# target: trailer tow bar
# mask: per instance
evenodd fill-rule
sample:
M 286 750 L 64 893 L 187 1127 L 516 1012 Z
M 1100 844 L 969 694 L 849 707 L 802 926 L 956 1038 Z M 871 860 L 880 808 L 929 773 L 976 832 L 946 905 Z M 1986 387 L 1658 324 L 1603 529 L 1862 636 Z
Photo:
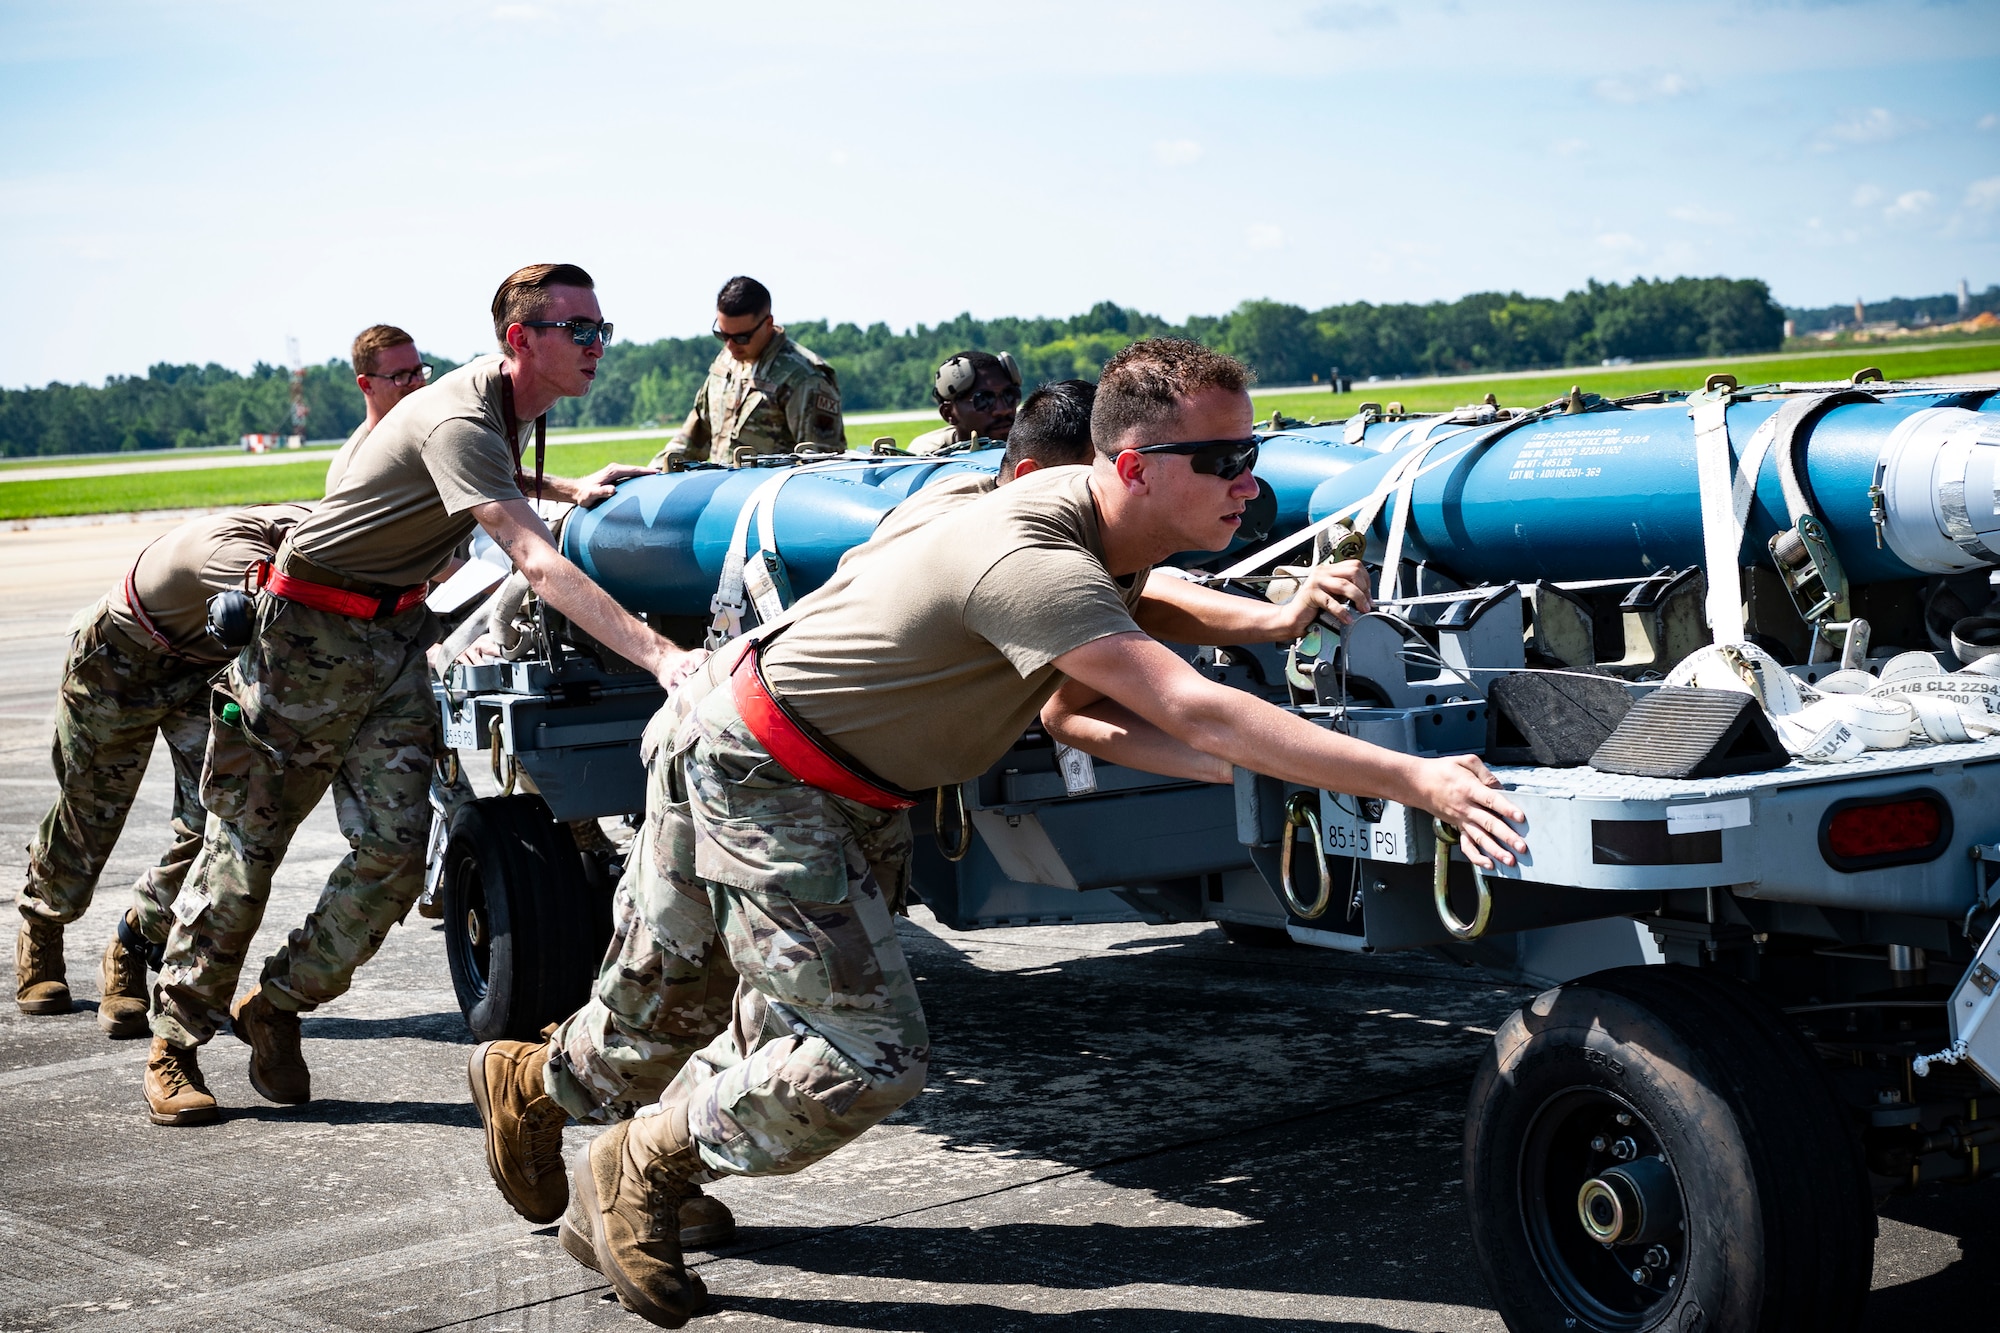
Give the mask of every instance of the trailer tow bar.
M 1441 922 L 1455 939 L 1469 941 L 1479 939 L 1486 933 L 1491 918 L 1492 896 L 1484 876 L 1475 863 L 1472 868 L 1477 897 L 1473 920 L 1466 922 L 1457 917 L 1449 902 L 1448 877 L 1450 849 L 1460 843 L 1460 831 L 1434 817 L 1433 828 L 1435 837 L 1434 860 L 1434 903 Z
M 1299 790 L 1292 794 L 1285 806 L 1285 826 L 1280 857 L 1280 878 L 1282 894 L 1289 909 L 1301 920 L 1314 920 L 1328 909 L 1332 893 L 1331 879 L 1317 807 L 1317 793 Z M 1318 894 L 1311 904 L 1302 903 L 1294 888 L 1292 866 L 1297 833 L 1302 827 L 1309 832 L 1313 846 L 1318 880 Z

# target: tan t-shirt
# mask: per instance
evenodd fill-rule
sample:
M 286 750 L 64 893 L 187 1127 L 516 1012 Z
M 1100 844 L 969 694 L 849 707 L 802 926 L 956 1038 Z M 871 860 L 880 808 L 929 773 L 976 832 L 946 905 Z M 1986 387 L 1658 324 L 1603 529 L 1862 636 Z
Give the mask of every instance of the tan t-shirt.
M 330 495 L 337 487 L 355 450 L 371 431 L 365 419 L 338 449 L 329 462 L 323 494 Z
M 269 560 L 286 534 L 312 511 L 305 504 L 269 504 L 242 508 L 187 520 L 148 546 L 137 559 L 132 580 L 140 605 L 177 652 L 200 661 L 221 662 L 234 655 L 207 634 L 207 599 L 218 592 L 243 588 L 246 568 L 260 560 Z M 123 579 L 109 597 L 107 609 L 115 626 L 137 645 L 155 650 L 158 646 L 127 605 Z
M 290 545 L 314 564 L 357 580 L 395 587 L 413 587 L 437 575 L 477 524 L 467 511 L 480 504 L 522 498 L 516 479 L 516 454 L 506 439 L 501 395 L 503 358 L 497 354 L 476 359 L 400 402 L 354 449 L 337 483 L 318 507 L 293 533 Z M 531 420 L 521 423 L 522 438 L 530 438 Z
M 913 791 L 970 780 L 989 768 L 1017 740 L 1061 681 L 1053 659 L 1099 638 L 1139 630 L 1133 617 L 1147 571 L 1115 580 L 1106 569 L 1088 468 L 1052 468 L 1031 474 L 891 540 L 873 543 L 797 606 L 794 621 L 764 649 L 765 674 L 774 692 L 834 746 L 881 778 Z
M 973 472 L 957 473 L 926 485 L 902 501 L 884 517 L 866 542 L 851 548 L 842 555 L 838 565 L 842 568 L 875 545 L 917 529 L 975 499 L 995 491 L 998 481 L 997 474 Z

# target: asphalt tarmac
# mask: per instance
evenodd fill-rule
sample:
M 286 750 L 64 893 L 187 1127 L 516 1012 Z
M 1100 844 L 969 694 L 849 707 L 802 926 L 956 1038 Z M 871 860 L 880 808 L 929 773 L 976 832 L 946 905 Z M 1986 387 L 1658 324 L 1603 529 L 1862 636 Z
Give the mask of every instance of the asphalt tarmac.
M 1468 1080 L 1490 1030 L 1527 992 L 1422 958 L 1360 958 L 1306 949 L 1243 950 L 1206 927 L 1025 928 L 954 934 L 920 912 L 903 927 L 937 1046 L 930 1088 L 911 1106 L 832 1159 L 797 1177 L 719 1184 L 742 1227 L 737 1244 L 693 1257 L 714 1298 L 693 1328 L 987 1330 L 1500 1330 L 1466 1239 L 1458 1147 Z M 646 1327 L 609 1298 L 606 1285 L 506 1207 L 489 1182 L 463 1070 L 471 1046 L 452 996 L 439 929 L 412 914 L 342 999 L 303 1019 L 316 1100 L 296 1109 L 265 1104 L 246 1083 L 246 1048 L 225 1033 L 202 1056 L 226 1118 L 213 1127 L 165 1130 L 147 1122 L 140 1094 L 144 1042 L 109 1042 L 95 1027 L 96 960 L 133 880 L 163 846 L 168 791 L 161 752 L 91 912 L 68 933 L 73 1014 L 31 1019 L 0 1003 L 0 1330 L 566 1330 Z M 46 748 L 67 623 L 165 523 L 0 534 L 10 591 L 0 616 L 0 885 L 19 885 L 27 842 L 52 793 Z M 2000 1188 L 1990 1183 L 1896 1200 L 1883 1216 L 1867 1329 L 1896 1330 L 1989 1318 L 2000 1292 Z M 265 925 L 272 941 L 303 917 L 345 846 L 322 806 L 282 867 Z M 572 1155 L 591 1131 L 569 1129 Z

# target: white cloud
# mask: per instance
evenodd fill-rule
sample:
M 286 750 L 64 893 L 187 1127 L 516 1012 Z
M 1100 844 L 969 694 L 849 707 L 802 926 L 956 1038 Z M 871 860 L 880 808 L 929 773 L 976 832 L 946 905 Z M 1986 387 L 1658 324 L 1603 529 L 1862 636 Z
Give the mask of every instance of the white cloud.
M 1883 196 L 1883 191 L 1878 187 L 1872 184 L 1863 184 L 1855 189 L 1851 197 L 1851 204 L 1857 208 L 1868 208 L 1879 202 Z
M 1927 212 L 1935 201 L 1935 197 L 1931 192 L 1923 190 L 1914 190 L 1902 193 L 1884 212 L 1884 216 L 1892 220 L 1897 220 L 1917 217 Z
M 1252 224 L 1246 231 L 1247 244 L 1253 249 L 1278 249 L 1284 245 L 1284 234 L 1281 228 L 1274 224 Z
M 833 149 L 828 155 L 828 161 L 830 165 L 838 167 L 847 165 L 849 161 L 849 156 L 845 149 Z
M 1983 131 L 1990 131 L 2000 125 L 2000 113 L 1987 113 L 1976 122 L 1976 127 Z
M 1340 2 L 1323 4 L 1309 11 L 1305 16 L 1306 25 L 1317 29 L 1348 32 L 1394 26 L 1397 22 L 1397 15 L 1388 5 L 1377 3 L 1358 3 L 1353 0 L 1340 0 Z
M 1824 151 L 1841 144 L 1862 145 L 1887 142 L 1927 127 L 1924 121 L 1879 107 L 1850 111 L 1839 121 L 1822 132 L 1816 146 Z
M 1589 145 L 1587 141 L 1581 138 L 1572 137 L 1561 140 L 1552 145 L 1551 151 L 1558 156 L 1567 158 L 1576 156 L 1588 149 Z
M 1964 207 L 1968 210 L 1978 212 L 1992 212 L 2000 208 L 2000 175 L 1975 181 L 1967 187 L 1964 199 Z
M 1156 141 L 1153 147 L 1154 156 L 1161 164 L 1169 166 L 1184 166 L 1193 164 L 1201 158 L 1204 151 L 1198 142 L 1188 139 Z
M 1623 105 L 1630 105 L 1675 99 L 1695 90 L 1695 84 L 1687 77 L 1673 71 L 1630 76 L 1610 76 L 1597 80 L 1592 86 L 1592 93 L 1602 101 Z
M 1735 221 L 1734 215 L 1728 212 L 1716 210 L 1690 205 L 1682 205 L 1671 210 L 1669 215 L 1678 220 L 1699 225 L 1727 225 Z
M 1614 232 L 1599 235 L 1596 239 L 1597 245 L 1606 250 L 1621 254 L 1629 254 L 1639 252 L 1645 248 L 1642 241 L 1628 233 Z

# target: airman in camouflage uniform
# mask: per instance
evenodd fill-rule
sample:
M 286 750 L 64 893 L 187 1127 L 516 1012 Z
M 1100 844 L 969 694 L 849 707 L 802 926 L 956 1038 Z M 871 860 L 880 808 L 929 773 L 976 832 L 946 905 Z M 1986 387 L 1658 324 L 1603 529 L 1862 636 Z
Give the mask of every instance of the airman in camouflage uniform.
M 230 652 L 207 633 L 205 603 L 209 595 L 241 586 L 246 567 L 271 556 L 284 533 L 309 511 L 303 505 L 266 505 L 188 520 L 148 546 L 135 562 L 130 579 L 75 619 L 58 702 L 52 760 L 60 792 L 30 847 L 27 883 L 17 901 L 24 920 L 17 942 L 17 1003 L 25 1014 L 67 1013 L 72 1006 L 62 955 L 63 927 L 83 915 L 127 818 L 159 734 L 167 741 L 174 777 L 172 842 L 157 864 L 142 874 L 101 960 L 98 1023 L 110 1036 L 138 1036 L 146 1031 L 146 961 L 167 939 L 171 907 L 200 846 L 205 818 L 198 781 L 207 734 L 209 682 Z
M 742 978 L 732 1024 L 686 1064 L 663 1100 L 685 1104 L 702 1161 L 714 1172 L 749 1175 L 788 1174 L 820 1160 L 910 1099 L 925 1083 L 929 1050 L 927 1027 L 897 935 L 893 907 L 907 895 L 911 838 L 908 813 L 879 810 L 808 786 L 781 769 L 743 723 L 727 690 L 705 698 L 680 736 L 695 839 L 694 861 L 728 955 Z
M 210 1123 L 219 1111 L 198 1069 L 195 1051 L 227 1020 L 251 1049 L 249 1082 L 267 1100 L 296 1104 L 311 1099 L 298 1015 L 340 995 L 420 894 L 432 812 L 428 795 L 440 740 L 426 657 L 438 625 L 423 603 L 427 583 L 446 573 L 475 526 L 484 527 L 537 594 L 614 652 L 663 676 L 686 655 L 628 615 L 560 554 L 522 488 L 522 430 L 561 398 L 586 393 L 610 335 L 588 275 L 572 265 L 534 265 L 510 276 L 493 298 L 493 317 L 506 354 L 476 359 L 397 407 L 357 445 L 338 484 L 286 540 L 257 606 L 256 632 L 215 697 L 202 785 L 210 816 L 202 850 L 179 899 L 151 1014 L 154 1039 L 143 1091 L 155 1124 Z M 316 907 L 265 965 L 257 988 L 230 1004 L 279 865 L 300 822 L 330 787 L 350 851 L 331 874 Z M 641 470 L 615 465 L 581 481 L 536 477 L 541 494 L 589 507 Z
M 751 455 L 788 454 L 801 444 L 842 452 L 846 446 L 839 390 L 833 369 L 818 355 L 792 341 L 772 319 L 769 291 L 753 279 L 735 276 L 718 293 L 715 335 L 723 344 L 683 426 L 653 460 L 654 466 L 672 470 L 683 462 L 715 461 L 736 467 L 739 453 L 747 449 Z
M 647 726 L 640 750 L 649 771 L 645 820 L 628 852 L 623 877 L 614 898 L 614 933 L 590 999 L 542 1042 L 493 1041 L 476 1048 L 468 1066 L 473 1099 L 486 1129 L 489 1172 L 509 1204 L 530 1221 L 546 1224 L 562 1216 L 570 1198 L 561 1140 L 567 1119 L 613 1123 L 654 1104 L 691 1056 L 729 1026 L 738 979 L 717 932 L 707 895 L 694 873 L 692 823 L 674 739 L 695 705 L 717 686 L 734 651 L 691 659 L 690 672 Z M 681 1243 L 692 1248 L 724 1243 L 734 1234 L 734 1220 L 725 1205 L 697 1191 L 680 1205 Z M 563 1238 L 572 1253 L 589 1254 L 573 1232 Z

